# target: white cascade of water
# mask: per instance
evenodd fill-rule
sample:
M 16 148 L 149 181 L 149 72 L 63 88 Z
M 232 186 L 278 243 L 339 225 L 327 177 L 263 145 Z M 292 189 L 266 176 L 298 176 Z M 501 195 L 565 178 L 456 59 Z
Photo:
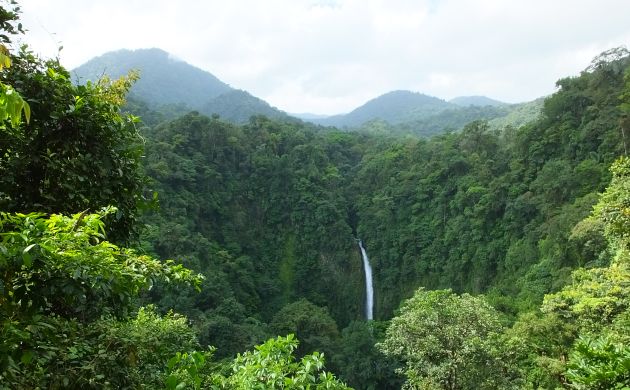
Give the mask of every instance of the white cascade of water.
M 366 293 L 366 306 L 365 304 L 366 312 L 366 320 L 373 320 L 373 290 L 372 269 L 365 249 L 361 240 L 359 240 L 359 246 L 361 251 L 364 268 L 365 275 Z

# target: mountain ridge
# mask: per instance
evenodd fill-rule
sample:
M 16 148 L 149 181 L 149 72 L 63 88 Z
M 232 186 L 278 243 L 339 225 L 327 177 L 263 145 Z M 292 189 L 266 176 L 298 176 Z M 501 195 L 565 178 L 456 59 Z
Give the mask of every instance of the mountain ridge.
M 157 110 L 169 109 L 174 106 L 180 106 L 180 111 L 196 110 L 209 116 L 216 114 L 225 119 L 237 123 L 247 122 L 252 115 L 263 115 L 278 119 L 290 119 L 289 115 L 245 91 L 235 89 L 209 72 L 185 62 L 159 48 L 133 50 L 122 49 L 105 53 L 90 60 L 71 71 L 78 84 L 88 80 L 94 81 L 106 75 L 115 79 L 136 68 L 140 73 L 140 78 L 132 87 L 130 91 L 131 99 L 145 102 L 150 109 Z
M 311 120 L 317 124 L 344 127 L 356 127 L 375 119 L 381 119 L 394 124 L 425 117 L 451 107 L 451 104 L 441 99 L 421 93 L 407 90 L 395 90 L 380 95 L 370 100 L 346 114 L 335 115 L 319 120 Z
M 131 50 L 122 49 L 105 53 L 90 60 L 71 71 L 78 83 L 89 80 L 94 81 L 105 75 L 115 78 L 122 76 L 134 69 L 140 70 L 140 78 L 131 89 L 131 93 L 153 106 L 183 103 L 195 108 L 199 101 L 205 101 L 233 89 L 212 74 L 185 62 L 177 59 L 164 50 L 156 48 Z
M 140 78 L 131 88 L 129 99 L 139 108 L 138 101 L 147 103 L 141 112 L 147 114 L 147 109 L 166 112 L 165 118 L 173 118 L 175 114 L 195 110 L 209 116 L 217 115 L 223 119 L 235 123 L 246 123 L 251 116 L 262 115 L 276 119 L 295 121 L 303 120 L 317 125 L 351 129 L 360 129 L 376 121 L 384 124 L 393 133 L 406 133 L 428 136 L 448 130 L 457 130 L 470 121 L 481 119 L 510 124 L 514 121 L 508 117 L 504 122 L 497 119 L 509 115 L 515 106 L 484 96 L 460 96 L 449 101 L 422 93 L 408 90 L 396 90 L 387 92 L 371 99 L 347 113 L 328 116 L 309 113 L 301 114 L 290 114 L 243 90 L 234 88 L 207 71 L 192 65 L 158 48 L 132 50 L 124 49 L 108 52 L 93 58 L 72 71 L 78 84 L 88 80 L 96 80 L 105 75 L 115 78 L 125 75 L 132 69 L 140 70 Z M 519 123 L 535 117 L 536 113 L 531 110 L 517 116 Z

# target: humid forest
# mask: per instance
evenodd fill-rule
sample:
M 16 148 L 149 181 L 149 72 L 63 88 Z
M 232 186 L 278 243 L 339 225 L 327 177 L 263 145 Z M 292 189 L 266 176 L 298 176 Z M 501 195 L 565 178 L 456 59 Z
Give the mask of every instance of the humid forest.
M 189 110 L 185 105 L 154 104 L 128 92 L 143 78 L 141 71 L 76 84 L 58 59 L 41 58 L 15 40 L 28 37 L 20 22 L 20 7 L 15 1 L 3 1 L 0 12 L 0 389 L 561 389 L 630 389 L 630 157 L 630 52 L 620 47 L 601 53 L 581 74 L 560 79 L 555 93 L 535 103 L 541 111 L 523 124 L 522 112 L 533 107 L 469 106 L 458 111 L 446 104 L 438 114 L 388 122 L 369 121 L 351 129 L 311 123 L 284 115 L 253 115 L 244 121 L 240 106 L 272 108 L 243 91 L 231 91 Z M 366 249 L 373 273 L 374 319 L 366 320 L 366 280 L 359 239 Z M 218 105 L 233 111 L 233 121 L 212 111 Z M 516 121 L 501 119 L 508 111 L 520 118 Z M 431 100 L 422 94 L 412 99 Z

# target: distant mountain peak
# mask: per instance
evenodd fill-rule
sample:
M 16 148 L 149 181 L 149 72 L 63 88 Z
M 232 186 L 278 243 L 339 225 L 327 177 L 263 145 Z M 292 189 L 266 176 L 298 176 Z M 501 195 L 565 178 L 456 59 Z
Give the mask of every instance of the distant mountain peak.
M 163 50 L 158 48 L 132 50 L 123 49 L 106 53 L 90 60 L 73 71 L 80 83 L 89 80 L 94 80 L 106 75 L 116 78 L 126 74 L 133 69 L 140 70 L 140 78 L 132 88 L 131 93 L 142 100 L 153 106 L 183 103 L 191 107 L 198 107 L 210 99 L 230 90 L 230 86 L 220 80 L 210 73 L 193 66 Z
M 383 94 L 366 102 L 361 106 L 346 114 L 336 115 L 321 119 L 312 119 L 313 122 L 325 125 L 355 127 L 372 120 L 379 119 L 386 121 L 393 124 L 415 120 L 431 115 L 436 114 L 444 110 L 452 107 L 453 105 L 439 98 L 420 93 L 407 90 L 395 90 Z
M 144 102 L 151 109 L 157 109 L 166 105 L 180 105 L 210 115 L 215 113 L 228 120 L 235 122 L 246 122 L 252 115 L 264 115 L 274 118 L 288 118 L 287 114 L 271 106 L 266 102 L 242 90 L 234 89 L 210 73 L 187 63 L 183 60 L 159 48 L 135 49 L 122 49 L 106 53 L 90 60 L 73 71 L 80 84 L 88 80 L 96 80 L 106 75 L 116 79 L 134 69 L 140 70 L 140 78 L 133 86 L 130 92 L 131 98 Z
M 423 96 L 432 97 L 423 93 L 414 91 L 406 90 L 394 90 L 384 93 L 377 98 L 381 97 L 400 96 Z

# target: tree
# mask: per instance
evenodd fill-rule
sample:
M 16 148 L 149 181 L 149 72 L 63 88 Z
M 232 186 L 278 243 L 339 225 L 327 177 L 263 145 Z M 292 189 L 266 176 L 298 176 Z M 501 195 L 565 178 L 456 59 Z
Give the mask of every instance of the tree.
M 125 378 L 125 366 L 137 366 L 137 361 L 125 361 L 130 356 L 117 354 L 104 372 L 95 367 L 123 343 L 137 351 L 141 346 L 131 342 L 123 332 L 109 338 L 114 327 L 125 327 L 135 299 L 141 291 L 149 289 L 157 280 L 177 281 L 200 286 L 201 278 L 181 266 L 169 262 L 163 263 L 129 249 L 121 248 L 105 240 L 103 216 L 117 212 L 112 207 L 97 214 L 78 213 L 71 217 L 56 214 L 46 217 L 42 214 L 0 214 L 0 382 L 18 388 L 57 386 L 91 387 L 89 372 L 111 377 L 111 382 Z M 153 321 L 147 321 L 146 327 L 161 320 L 155 317 Z M 187 323 L 179 321 L 179 328 Z
M 13 87 L 0 82 L 0 129 L 4 132 L 8 131 L 5 121 L 9 121 L 9 127 L 19 127 L 23 111 L 28 123 L 30 119 L 30 107 Z M 21 24 L 14 26 L 14 23 L 18 20 L 18 16 L 20 9 L 15 1 L 13 0 L 8 3 L 11 8 L 0 7 L 0 31 L 4 32 L 0 37 L 0 72 L 2 72 L 12 64 L 9 51 L 5 44 L 10 44 L 11 41 L 8 34 L 13 35 L 23 32 Z
M 630 206 L 630 160 L 626 157 L 621 157 L 611 167 L 613 177 L 609 186 L 602 195 L 591 216 L 586 219 L 601 223 L 608 243 L 608 250 L 614 254 L 611 264 L 607 267 L 579 269 L 572 273 L 572 282 L 560 291 L 546 296 L 541 309 L 543 313 L 560 316 L 567 323 L 573 324 L 577 329 L 576 339 L 571 351 L 565 374 L 566 378 L 574 388 L 587 389 L 621 388 L 630 384 L 630 351 L 627 347 L 628 342 L 630 299 L 630 218 L 627 211 Z
M 0 127 L 5 131 L 7 131 L 7 126 L 3 123 L 8 120 L 10 125 L 16 127 L 20 125 L 22 112 L 24 113 L 27 123 L 30 121 L 30 107 L 13 87 L 0 83 Z M 8 51 L 4 45 L 0 44 L 0 72 L 11 66 L 11 60 Z
M 302 299 L 285 306 L 274 317 L 270 325 L 274 333 L 279 335 L 295 334 L 298 339 L 302 340 L 302 344 L 298 347 L 296 352 L 299 357 L 304 356 L 315 351 L 324 352 L 332 356 L 337 350 L 337 346 L 340 339 L 340 335 L 335 321 L 331 318 L 326 309 L 315 305 L 305 299 Z
M 402 304 L 399 314 L 393 318 L 386 332 L 386 339 L 378 345 L 382 352 L 403 361 L 405 366 L 401 371 L 407 378 L 403 388 L 412 389 L 488 389 L 518 387 L 517 377 L 513 376 L 507 368 L 507 362 L 502 361 L 503 352 L 498 341 L 498 334 L 504 330 L 499 320 L 500 315 L 481 297 L 476 297 L 466 294 L 459 296 L 448 290 L 426 291 L 421 288 L 409 299 Z
M 394 358 L 384 356 L 376 347 L 377 339 L 384 337 L 385 323 L 360 321 L 352 321 L 342 332 L 340 352 L 335 358 L 340 376 L 351 386 L 358 389 L 373 390 L 400 389 L 403 381 L 401 377 L 394 372 L 398 366 Z
M 539 311 L 522 315 L 508 332 L 506 341 L 519 357 L 519 365 L 524 372 L 528 386 L 550 388 L 563 385 L 578 389 L 599 389 L 622 388 L 628 385 L 630 376 L 630 351 L 627 347 L 629 340 L 630 276 L 630 219 L 627 211 L 630 204 L 630 159 L 621 156 L 611 167 L 613 177 L 605 192 L 601 195 L 590 216 L 576 224 L 572 234 L 584 242 L 597 242 L 590 257 L 606 259 L 612 257 L 608 266 L 578 269 L 572 272 L 570 282 L 555 293 L 546 295 Z M 607 245 L 600 245 L 602 233 Z
M 626 133 L 630 131 L 630 69 L 627 69 L 625 73 L 624 79 L 625 83 L 625 87 L 622 93 L 619 97 L 621 101 L 619 108 L 622 114 L 620 118 L 620 122 L 619 124 L 621 132 L 624 149 L 624 153 L 627 157 L 628 153 L 628 148 L 626 136 Z
M 33 211 L 52 213 L 76 213 L 85 210 L 95 211 L 110 205 L 117 207 L 117 212 L 108 216 L 108 239 L 123 243 L 133 235 L 137 209 L 141 200 L 144 181 L 139 166 L 143 150 L 143 142 L 134 125 L 136 117 L 121 115 L 119 110 L 124 102 L 124 96 L 135 79 L 134 75 L 114 81 L 106 79 L 84 85 L 73 85 L 69 73 L 55 60 L 42 60 L 24 48 L 12 58 L 12 66 L 0 74 L 2 82 L 13 87 L 29 103 L 23 107 L 28 119 L 29 106 L 32 110 L 29 121 L 20 123 L 14 120 L 0 128 L 0 210 L 27 213 Z M 8 89 L 4 96 L 12 97 L 9 106 L 14 107 L 20 102 Z M 0 119 L 9 113 L 0 111 Z
M 629 326 L 627 317 L 626 323 L 613 333 L 606 332 L 602 335 L 589 337 L 580 337 L 577 341 L 570 356 L 570 360 L 567 366 L 566 377 L 575 389 L 623 389 L 630 386 L 630 350 L 628 332 Z
M 614 254 L 611 263 L 608 267 L 578 269 L 572 273 L 572 282 L 557 293 L 547 295 L 541 308 L 543 312 L 556 313 L 579 326 L 583 331 L 596 332 L 609 325 L 620 315 L 628 311 L 630 307 L 630 286 L 627 282 L 630 278 L 630 216 L 628 212 L 630 205 L 630 159 L 621 156 L 611 167 L 613 177 L 610 184 L 600 198 L 591 216 L 585 220 L 601 223 L 608 243 L 608 249 Z
M 324 371 L 324 356 L 316 352 L 302 357 L 298 362 L 293 354 L 298 345 L 298 340 L 291 334 L 284 337 L 270 339 L 253 350 L 240 354 L 231 362 L 224 366 L 224 373 L 213 372 L 212 368 L 208 359 L 212 354 L 212 350 L 208 353 L 195 352 L 183 354 L 178 354 L 169 361 L 169 369 L 171 373 L 166 380 L 166 389 L 181 389 L 190 383 L 194 389 L 207 388 L 231 390 L 280 389 L 318 389 L 347 390 L 351 389 L 334 377 L 331 373 Z
M 0 6 L 0 32 L 0 41 L 4 44 L 10 44 L 11 40 L 10 36 L 24 33 L 22 25 L 19 21 L 20 8 L 18 5 L 16 0 L 4 0 L 5 6 Z

